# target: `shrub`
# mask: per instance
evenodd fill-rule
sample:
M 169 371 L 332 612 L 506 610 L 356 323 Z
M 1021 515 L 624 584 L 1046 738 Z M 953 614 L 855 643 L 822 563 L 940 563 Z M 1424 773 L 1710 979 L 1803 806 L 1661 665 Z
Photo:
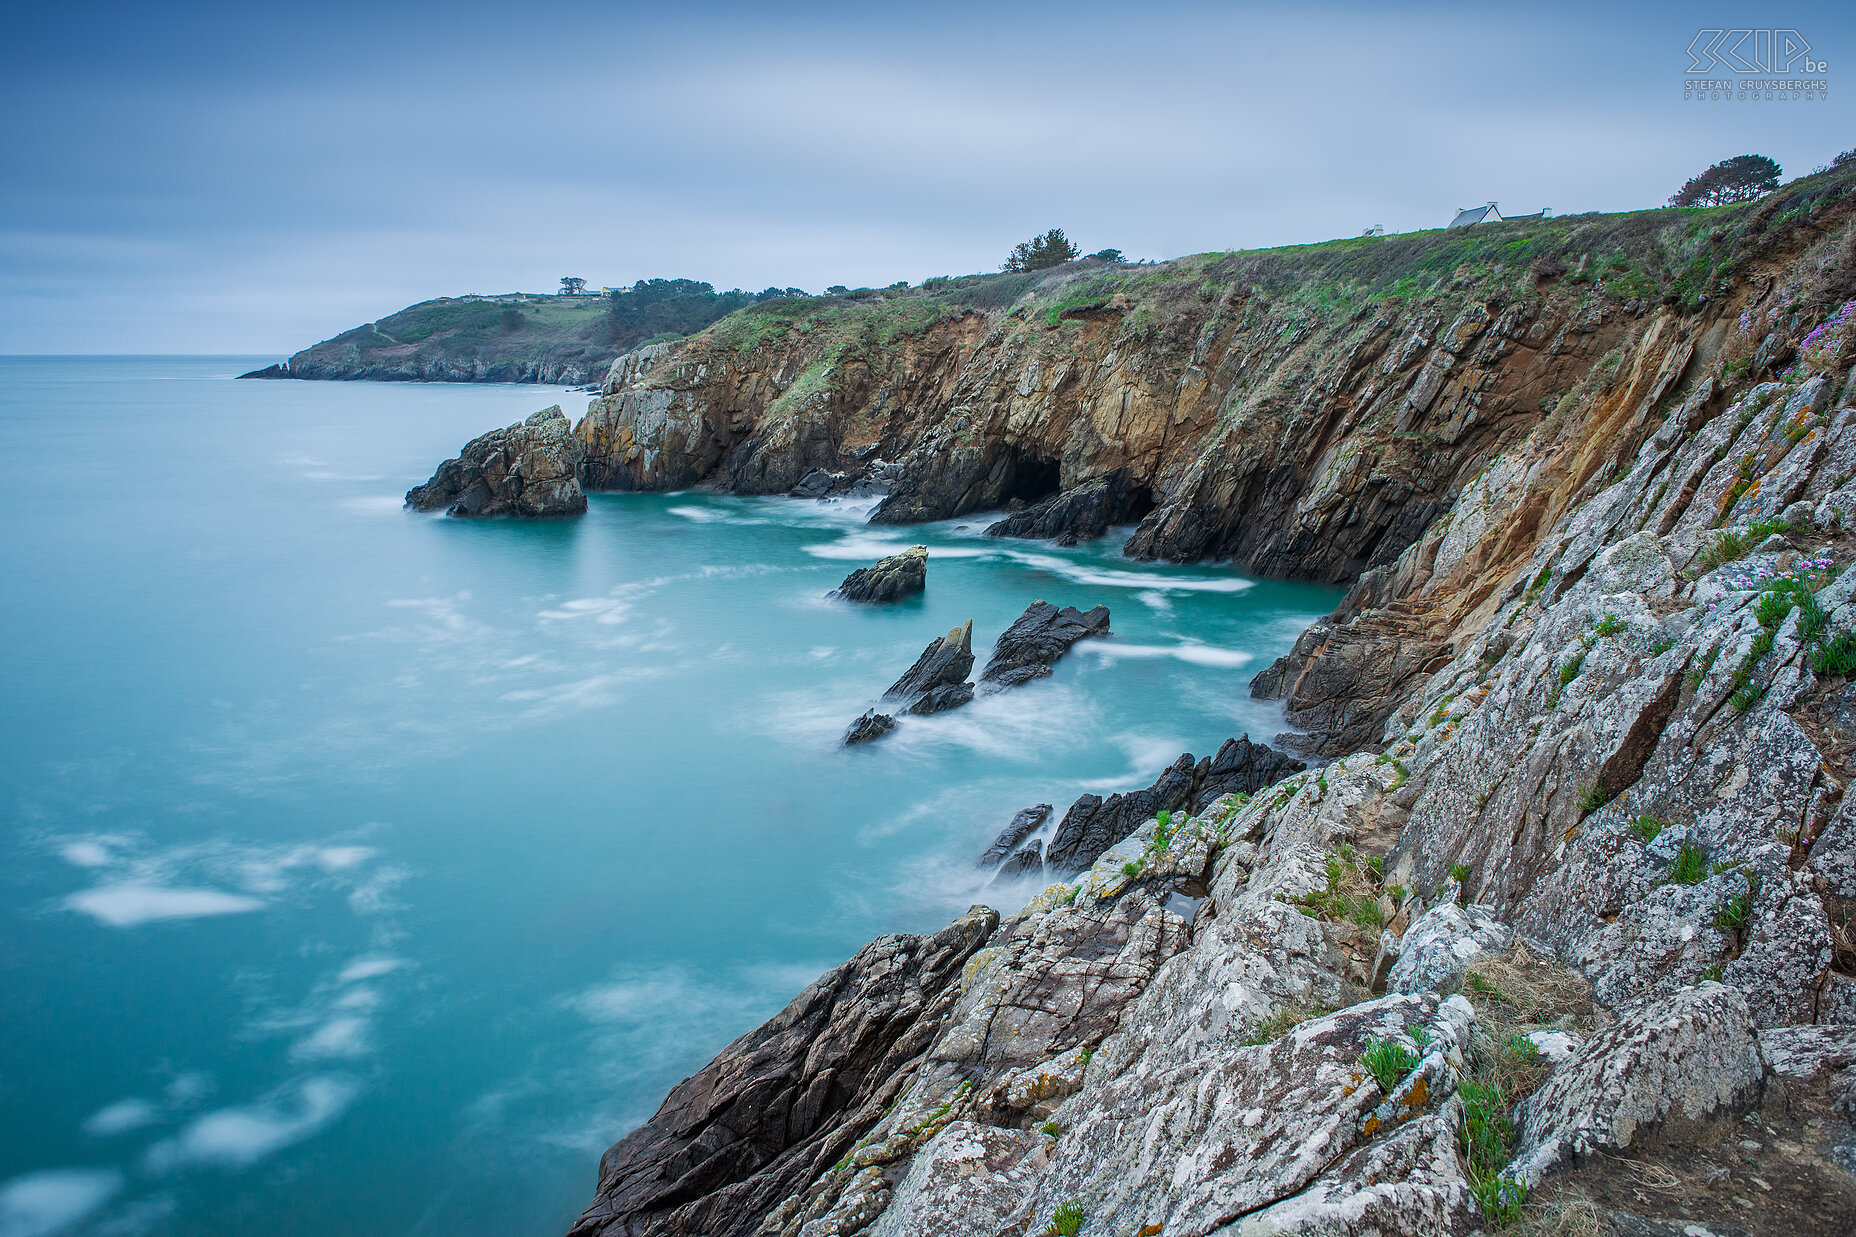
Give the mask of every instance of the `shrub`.
M 1613 613 L 1608 612 L 1600 622 L 1595 626 L 1594 630 L 1599 637 L 1609 637 L 1623 630 L 1626 624 Z
M 1612 796 L 1599 785 L 1595 783 L 1586 786 L 1579 792 L 1578 805 L 1583 815 L 1587 815 L 1600 809 L 1611 800 Z
M 1123 864 L 1121 869 L 1124 874 L 1131 877 L 1137 876 L 1141 870 L 1141 865 L 1136 861 L 1131 860 Z
M 1369 1041 L 1359 1060 L 1360 1065 L 1373 1077 L 1384 1093 L 1390 1095 L 1418 1063 L 1420 1059 L 1402 1044 L 1392 1039 L 1375 1037 Z
M 1047 1232 L 1055 1237 L 1075 1237 L 1087 1218 L 1078 1201 L 1073 1200 L 1057 1206 L 1053 1214 Z
M 1706 851 L 1691 838 L 1681 844 L 1666 878 L 1667 883 L 1690 886 L 1700 883 L 1708 876 L 1708 864 Z
M 1041 1132 L 1048 1136 L 1055 1137 L 1061 1134 L 1061 1126 L 1053 1120 L 1047 1120 L 1038 1127 Z
M 1461 885 L 1466 886 L 1471 874 L 1470 869 L 1464 864 L 1458 863 L 1452 865 L 1450 869 L 1450 877 Z

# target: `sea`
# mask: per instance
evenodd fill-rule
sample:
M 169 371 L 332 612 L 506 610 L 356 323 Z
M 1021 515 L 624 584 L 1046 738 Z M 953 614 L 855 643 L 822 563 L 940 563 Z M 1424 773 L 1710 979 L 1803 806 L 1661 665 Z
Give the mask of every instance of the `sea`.
M 233 380 L 274 358 L 211 357 L 0 357 L 0 457 L 7 461 L 0 580 L 0 1234 L 560 1235 L 592 1197 L 601 1150 L 652 1114 L 669 1088 L 876 935 L 935 930 L 976 902 L 1014 911 L 1036 888 L 994 884 L 974 860 L 1019 808 L 1144 786 L 1179 755 L 1281 730 L 1280 707 L 1250 699 L 1248 680 L 1340 597 L 1333 587 L 1255 579 L 1227 566 L 1125 560 L 1118 535 L 1073 548 L 984 537 L 986 514 L 906 529 L 867 525 L 870 502 L 684 494 L 595 494 L 579 519 L 469 521 L 406 511 L 401 496 L 470 438 L 556 402 L 577 419 L 589 397 L 553 387 Z M 981 664 L 999 632 L 1034 600 L 1112 610 L 1112 637 L 1080 643 L 1048 677 L 846 750 L 840 736 L 933 639 L 971 618 Z M 916 542 L 930 547 L 927 592 L 897 604 L 858 607 L 827 596 L 849 571 Z

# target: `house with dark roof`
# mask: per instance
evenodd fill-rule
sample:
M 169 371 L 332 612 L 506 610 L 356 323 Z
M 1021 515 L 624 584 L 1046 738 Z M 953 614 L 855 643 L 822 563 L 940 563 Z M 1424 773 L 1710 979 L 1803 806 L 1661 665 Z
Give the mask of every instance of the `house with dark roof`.
M 1485 206 L 1461 209 L 1447 227 L 1451 229 L 1470 226 L 1485 222 L 1502 222 L 1502 217 L 1498 211 L 1496 202 L 1490 201 Z

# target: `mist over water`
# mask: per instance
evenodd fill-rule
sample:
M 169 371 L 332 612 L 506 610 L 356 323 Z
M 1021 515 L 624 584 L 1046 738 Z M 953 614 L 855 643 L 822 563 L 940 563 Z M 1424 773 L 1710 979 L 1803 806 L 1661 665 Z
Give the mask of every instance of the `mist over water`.
M 399 496 L 469 438 L 556 401 L 577 418 L 585 399 L 545 388 L 230 381 L 243 359 L 0 359 L 0 442 L 11 465 L 6 519 L 0 861 L 0 1233 L 558 1234 L 591 1196 L 598 1151 L 653 1110 L 668 1087 L 878 933 L 937 929 L 975 900 L 1013 909 L 1032 889 L 989 889 L 971 862 L 1019 807 L 1145 785 L 1183 750 L 1209 755 L 1225 737 L 1276 733 L 1277 709 L 1248 699 L 1248 678 L 1337 600 L 1337 589 L 1252 580 L 1217 565 L 1170 567 L 1122 560 L 1117 536 L 1075 549 L 983 538 L 984 516 L 905 530 L 864 525 L 868 504 L 676 495 L 597 495 L 578 521 L 469 523 L 404 512 Z M 933 638 L 971 617 L 980 662 L 1001 629 L 1034 600 L 1112 608 L 1113 639 L 1080 643 L 1051 676 L 845 751 L 838 738 Z M 824 596 L 853 567 L 920 541 L 931 548 L 927 594 L 887 607 L 853 607 Z

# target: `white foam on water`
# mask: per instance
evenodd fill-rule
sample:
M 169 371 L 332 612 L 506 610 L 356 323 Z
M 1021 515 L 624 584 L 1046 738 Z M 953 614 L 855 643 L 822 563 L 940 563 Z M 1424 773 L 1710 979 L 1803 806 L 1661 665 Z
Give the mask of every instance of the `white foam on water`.
M 631 603 L 615 597 L 574 599 L 538 612 L 538 619 L 563 622 L 587 619 L 603 625 L 615 625 L 624 621 L 633 608 Z
M 161 1119 L 161 1109 L 151 1101 L 138 1097 L 131 1097 L 110 1104 L 94 1113 L 82 1123 L 81 1128 L 87 1135 L 100 1138 L 111 1137 L 153 1124 Z
M 297 1060 L 309 1060 L 360 1057 L 370 1052 L 368 1021 L 364 1017 L 348 1014 L 332 1018 L 292 1046 L 291 1057 Z
M 337 846 L 320 848 L 313 860 L 322 871 L 331 873 L 351 869 L 367 861 L 376 853 L 373 848 L 362 846 Z
M 1111 742 L 1125 753 L 1129 763 L 1122 774 L 1075 782 L 1078 790 L 1105 795 L 1111 793 L 1147 787 L 1183 753 L 1190 749 L 1181 737 L 1129 731 L 1112 737 Z M 1061 817 L 1061 809 L 1053 814 Z
M 1239 668 L 1254 660 L 1254 654 L 1246 651 L 1219 647 L 1188 639 L 1169 645 L 1123 643 L 1113 640 L 1088 640 L 1077 642 L 1076 649 L 1111 662 L 1124 659 L 1171 658 L 1188 664 L 1216 668 Z
M 177 1135 L 151 1146 L 144 1159 L 145 1169 L 159 1174 L 200 1166 L 235 1171 L 246 1169 L 284 1148 L 308 1138 L 334 1120 L 354 1099 L 358 1091 L 353 1081 L 336 1076 L 312 1076 L 289 1085 L 251 1105 L 225 1108 L 204 1115 L 187 1124 Z
M 61 857 L 74 866 L 89 868 L 107 866 L 113 859 L 112 853 L 102 842 L 94 840 L 81 840 L 66 843 L 60 846 L 59 851 Z
M 133 883 L 97 886 L 65 898 L 65 907 L 91 916 L 100 922 L 113 927 L 131 927 L 157 921 L 196 918 L 252 912 L 263 908 L 265 903 L 256 898 L 205 888 L 169 888 Z
M 1233 577 L 1214 577 L 1174 575 L 1159 571 L 1139 571 L 1104 567 L 1090 563 L 1072 561 L 1056 555 L 1010 550 L 1006 555 L 1015 561 L 1079 583 L 1106 587 L 1183 592 L 1238 593 L 1254 587 L 1254 582 Z
M 113 1169 L 67 1169 L 40 1170 L 0 1183 L 0 1237 L 42 1237 L 68 1230 L 103 1206 L 124 1184 L 123 1174 Z
M 834 541 L 801 546 L 803 552 L 814 557 L 833 560 L 874 560 L 892 555 L 919 543 L 895 534 L 858 532 L 847 534 Z M 932 562 L 933 554 L 932 548 L 929 555 Z
M 371 957 L 355 959 L 337 975 L 337 983 L 354 983 L 379 977 L 390 973 L 403 967 L 406 963 L 401 959 L 393 957 Z

